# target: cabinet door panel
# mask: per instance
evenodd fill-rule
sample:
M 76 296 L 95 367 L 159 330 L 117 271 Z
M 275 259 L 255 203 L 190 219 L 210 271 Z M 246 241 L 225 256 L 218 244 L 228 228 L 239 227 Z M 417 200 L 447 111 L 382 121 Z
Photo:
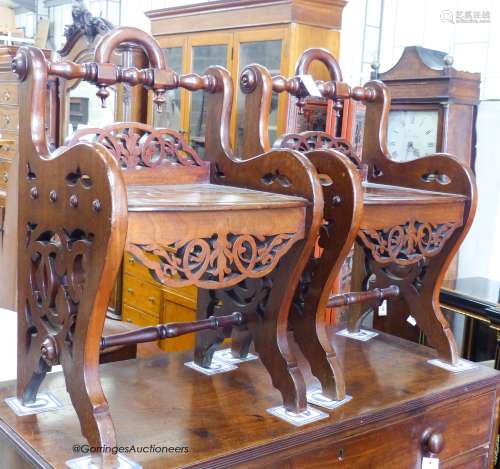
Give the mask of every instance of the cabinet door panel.
M 177 88 L 178 89 L 166 91 L 166 102 L 163 107 L 161 113 L 154 109 L 153 120 L 154 127 L 160 127 L 167 128 L 179 131 L 183 131 L 181 119 L 181 89 Z M 167 62 L 168 66 L 181 75 L 183 70 L 183 54 L 184 48 L 180 46 L 176 47 L 168 47 L 163 49 Z
M 199 154 L 203 155 L 205 136 L 206 108 L 205 101 L 205 97 L 202 91 L 190 93 L 191 104 L 190 102 L 189 121 L 190 143 Z M 216 65 L 227 67 L 228 44 L 215 44 L 211 45 L 193 45 L 191 52 L 191 69 L 193 72 L 201 75 L 209 66 Z
M 242 140 L 242 136 L 245 116 L 245 97 L 239 88 L 239 77 L 243 69 L 248 65 L 254 63 L 258 63 L 264 66 L 270 71 L 271 75 L 276 75 L 282 73 L 282 59 L 283 39 L 261 39 L 263 40 L 245 42 L 241 41 L 235 46 L 238 47 L 237 55 L 238 59 L 238 72 L 235 78 L 235 83 L 238 91 L 237 98 L 237 109 L 236 146 L 238 153 L 240 149 L 239 145 Z M 269 130 L 270 142 L 273 143 L 277 139 L 278 113 L 279 96 L 274 93 L 271 102 L 271 110 L 269 120 Z

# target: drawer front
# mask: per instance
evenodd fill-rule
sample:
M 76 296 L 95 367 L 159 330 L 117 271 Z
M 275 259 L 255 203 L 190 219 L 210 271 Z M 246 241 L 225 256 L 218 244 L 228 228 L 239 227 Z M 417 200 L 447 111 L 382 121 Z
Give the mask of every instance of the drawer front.
M 186 322 L 196 320 L 196 310 L 190 307 L 187 307 L 183 305 L 164 298 L 161 319 L 161 323 L 176 322 Z M 165 339 L 160 341 L 160 348 L 166 352 L 178 351 L 193 350 L 195 345 L 195 334 L 194 333 L 171 339 Z
M 130 275 L 124 275 L 123 282 L 123 303 L 148 313 L 159 320 L 161 303 L 161 289 L 157 286 L 141 279 Z
M 19 123 L 18 117 L 19 113 L 17 107 L 0 107 L 0 129 L 7 130 L 12 130 L 16 131 L 18 128 L 18 121 Z
M 262 467 L 315 468 L 334 467 L 357 468 L 365 467 L 376 468 L 420 468 L 422 457 L 430 454 L 422 441 L 424 435 L 429 434 L 429 428 L 435 436 L 439 436 L 444 443 L 441 450 L 437 455 L 441 462 L 440 467 L 456 467 L 452 464 L 447 466 L 446 460 L 454 459 L 455 462 L 464 461 L 465 467 L 486 467 L 481 465 L 488 450 L 495 410 L 495 393 L 493 391 L 480 395 L 464 396 L 449 403 L 434 406 L 385 426 L 354 437 L 350 437 L 342 441 L 338 441 L 338 437 L 330 437 L 309 446 L 306 452 L 303 448 L 293 449 L 273 456 L 274 462 L 270 464 L 263 464 Z
M 196 308 L 197 292 L 197 288 L 194 286 L 190 286 L 179 288 L 175 288 L 167 287 L 158 282 L 153 279 L 148 269 L 134 258 L 131 254 L 126 253 L 124 259 L 124 273 L 131 276 L 145 280 L 156 285 L 163 290 L 165 295 L 173 301 L 180 303 L 187 307 L 191 307 Z M 154 259 L 154 255 L 148 254 L 148 256 Z
M 123 268 L 124 273 L 149 281 L 154 283 L 154 280 L 150 274 L 148 269 L 135 259 L 132 255 L 127 252 L 124 257 Z
M 197 287 L 193 285 L 190 286 L 178 288 L 164 287 L 163 288 L 166 294 L 172 295 L 173 298 L 180 297 L 180 301 L 184 301 L 188 302 L 187 307 L 189 304 L 194 302 L 196 305 L 197 295 Z
M 0 85 L 0 104 L 14 105 L 18 105 L 18 85 L 15 83 L 5 83 Z
M 475 451 L 462 455 L 457 458 L 440 463 L 439 469 L 484 469 L 489 467 L 488 462 L 488 458 L 489 456 L 487 452 L 480 452 Z
M 17 152 L 17 147 L 18 135 L 17 131 L 0 131 L 0 139 L 5 139 L 12 140 L 15 142 L 6 144 L 0 146 L 0 158 L 12 160 L 16 156 Z
M 192 290 L 185 291 L 191 287 L 185 287 L 176 289 L 171 289 L 163 288 L 163 294 L 166 301 L 172 302 L 193 310 L 196 310 L 197 300 L 196 302 L 197 292 L 196 287 L 194 290 L 194 299 Z
M 11 161 L 7 160 L 4 160 L 0 159 L 0 189 L 5 190 L 6 190 L 7 186 L 8 178 L 8 172 L 11 165 Z
M 155 326 L 158 324 L 158 320 L 151 315 L 125 304 L 122 308 L 122 316 L 124 321 L 130 322 L 137 325 L 142 327 L 151 326 Z

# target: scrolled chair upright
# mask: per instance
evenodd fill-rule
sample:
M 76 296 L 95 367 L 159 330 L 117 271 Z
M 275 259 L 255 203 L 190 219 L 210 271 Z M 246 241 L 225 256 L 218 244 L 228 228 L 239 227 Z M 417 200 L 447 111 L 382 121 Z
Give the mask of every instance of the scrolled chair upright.
M 244 160 L 232 156 L 227 137 L 234 89 L 228 71 L 219 66 L 209 67 L 203 75 L 179 75 L 167 67 L 160 47 L 150 35 L 133 28 L 119 28 L 106 34 L 97 46 L 94 62 L 79 64 L 68 62 L 50 63 L 36 47 L 21 47 L 12 65 L 20 80 L 21 114 L 28 117 L 20 122 L 18 249 L 18 397 L 25 403 L 33 402 L 46 373 L 56 364 L 62 365 L 67 388 L 83 432 L 92 447 L 116 446 L 115 429 L 99 378 L 99 350 L 112 346 L 173 337 L 190 332 L 244 325 L 252 332 L 256 348 L 288 410 L 297 412 L 306 409 L 305 381 L 287 339 L 288 319 L 295 290 L 317 236 L 323 212 L 323 197 L 317 172 L 309 160 L 298 152 L 283 148 Z M 204 160 L 176 132 L 136 123 L 117 123 L 104 128 L 84 130 L 52 154 L 48 148 L 44 132 L 45 88 L 49 75 L 82 79 L 95 84 L 103 101 L 107 96 L 107 86 L 117 83 L 145 86 L 153 91 L 155 103 L 161 105 L 165 91 L 179 87 L 204 93 L 208 110 Z M 228 316 L 208 317 L 188 323 L 164 324 L 114 336 L 101 337 L 109 297 L 125 249 L 148 269 L 152 277 L 171 287 L 192 285 L 211 290 L 244 288 L 246 281 L 263 281 L 266 298 L 260 298 L 258 308 L 240 311 L 236 305 Z M 143 70 L 119 67 L 110 62 L 111 52 L 125 42 L 143 47 L 151 65 Z M 108 469 L 116 465 L 116 455 L 104 453 L 94 456 L 97 464 Z
M 355 250 L 352 288 L 356 293 L 351 307 L 348 314 L 348 332 L 359 332 L 362 318 L 380 303 L 383 296 L 390 300 L 391 314 L 412 314 L 441 359 L 455 365 L 459 357 L 455 340 L 448 324 L 439 306 L 439 292 L 446 270 L 469 229 L 476 209 L 476 187 L 472 171 L 449 154 L 436 154 L 401 164 L 391 160 L 386 145 L 386 138 L 390 96 L 384 84 L 379 81 L 371 81 L 362 86 L 351 87 L 342 81 L 339 65 L 331 53 L 323 49 L 307 49 L 299 60 L 295 77 L 271 76 L 265 67 L 254 64 L 245 68 L 240 77 L 240 87 L 246 95 L 247 115 L 258 114 L 258 118 L 245 121 L 243 156 L 249 157 L 274 148 L 290 148 L 302 152 L 315 165 L 322 181 L 325 203 L 325 220 L 329 237 L 320 236 L 320 244 L 324 249 L 319 259 L 313 259 L 296 294 L 296 300 L 303 299 L 304 308 L 290 317 L 294 337 L 322 385 L 324 394 L 334 398 L 342 398 L 345 392 L 342 374 L 335 357 L 334 340 L 324 320 L 325 305 L 334 303 L 328 296 L 342 261 L 355 240 Z M 269 141 L 268 126 L 271 92 L 288 92 L 301 107 L 309 94 L 302 77 L 316 59 L 324 63 L 332 76 L 329 81 L 315 81 L 317 90 L 324 98 L 333 100 L 340 118 L 343 101 L 350 98 L 366 103 L 366 120 L 364 132 L 362 155 L 355 155 L 349 143 L 335 135 L 320 131 L 284 134 L 273 144 Z M 314 324 L 318 340 L 310 340 L 311 334 L 302 332 L 312 329 Z M 339 238 L 346 240 L 347 244 L 341 245 Z M 361 199 L 362 210 L 356 203 Z M 344 175 L 349 173 L 351 182 Z M 335 394 L 334 376 L 337 382 Z

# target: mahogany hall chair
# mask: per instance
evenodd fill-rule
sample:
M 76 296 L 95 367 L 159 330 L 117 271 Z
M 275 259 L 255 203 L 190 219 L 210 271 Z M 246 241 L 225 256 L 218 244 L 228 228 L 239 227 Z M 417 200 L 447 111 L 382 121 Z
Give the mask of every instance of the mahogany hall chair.
M 294 293 L 316 239 L 323 215 L 323 198 L 318 174 L 310 161 L 297 151 L 285 149 L 243 160 L 232 155 L 229 145 L 229 121 L 234 89 L 228 72 L 220 66 L 209 67 L 203 76 L 192 74 L 180 76 L 167 67 L 162 50 L 151 36 L 135 28 L 118 28 L 105 35 L 95 49 L 95 62 L 79 64 L 68 62 L 50 63 L 36 47 L 21 47 L 12 65 L 20 80 L 20 114 L 27 117 L 20 121 L 18 243 L 18 397 L 25 403 L 33 402 L 46 372 L 55 364 L 62 364 L 68 391 L 80 421 L 82 432 L 92 446 L 116 446 L 115 430 L 99 379 L 99 351 L 105 347 L 155 340 L 204 329 L 246 324 L 253 336 L 256 349 L 275 386 L 281 392 L 286 409 L 297 412 L 306 409 L 305 381 L 287 341 L 288 317 Z M 45 135 L 45 86 L 49 75 L 67 78 L 79 78 L 96 84 L 103 99 L 107 96 L 106 87 L 115 83 L 141 85 L 153 90 L 155 103 L 161 104 L 166 90 L 180 87 L 204 93 L 207 109 L 205 159 L 201 159 L 176 132 L 135 123 L 116 123 L 106 128 L 86 130 L 89 142 L 82 142 L 84 131 L 78 135 L 78 143 L 50 152 Z M 109 298 L 125 249 L 149 270 L 153 278 L 173 287 L 192 285 L 206 289 L 230 288 L 250 279 L 266 278 L 266 298 L 260 309 L 241 312 L 235 307 L 230 315 L 185 323 L 159 325 L 124 334 L 102 337 L 103 324 Z M 119 67 L 110 62 L 111 53 L 124 42 L 139 44 L 149 56 L 150 67 L 141 70 Z M 114 454 L 100 454 L 102 467 L 111 467 L 117 462 Z
M 386 143 L 387 126 L 390 101 L 388 90 L 381 81 L 371 81 L 362 86 L 350 87 L 342 81 L 339 67 L 333 55 L 324 49 L 308 49 L 299 60 L 295 77 L 289 79 L 279 76 L 272 78 L 272 85 L 253 99 L 266 99 L 270 88 L 277 92 L 286 92 L 298 98 L 298 106 L 309 94 L 300 76 L 307 74 L 310 64 L 316 60 L 323 62 L 331 73 L 331 81 L 315 83 L 323 98 L 336 100 L 338 104 L 349 98 L 366 103 L 366 113 L 362 153 L 359 160 L 354 154 L 348 142 L 323 132 L 308 132 L 283 135 L 274 143 L 274 148 L 291 148 L 308 154 L 323 149 L 336 149 L 350 158 L 363 176 L 363 211 L 357 236 L 351 288 L 355 291 L 377 288 L 393 288 L 390 302 L 390 314 L 412 315 L 441 359 L 455 365 L 459 358 L 456 343 L 448 323 L 439 306 L 439 293 L 445 272 L 472 224 L 477 202 L 475 181 L 472 170 L 450 155 L 440 153 L 402 163 L 390 159 Z M 358 332 L 363 318 L 371 309 L 358 302 L 349 309 L 348 328 L 350 332 Z M 267 116 L 264 112 L 251 137 L 261 142 L 261 151 L 268 150 L 266 130 Z M 247 89 L 256 68 L 252 66 L 242 72 L 242 90 Z M 325 195 L 325 211 L 332 205 L 332 199 Z
M 365 86 L 352 88 L 343 82 L 339 66 L 334 57 L 325 49 L 308 49 L 299 60 L 295 77 L 290 79 L 280 76 L 271 77 L 267 69 L 256 64 L 245 67 L 240 77 L 241 90 L 246 94 L 246 114 L 260 117 L 245 120 L 242 157 L 248 157 L 275 148 L 290 148 L 301 152 L 310 159 L 318 170 L 324 191 L 325 208 L 320 240 L 322 251 L 319 258 L 312 257 L 299 285 L 295 298 L 296 307 L 289 320 L 293 336 L 322 386 L 323 393 L 333 399 L 342 399 L 345 395 L 344 377 L 335 357 L 334 340 L 325 318 L 325 307 L 351 304 L 348 316 L 348 332 L 359 332 L 362 319 L 385 299 L 390 299 L 391 314 L 412 314 L 442 360 L 455 364 L 459 357 L 455 340 L 439 305 L 439 291 L 447 268 L 471 226 L 476 206 L 476 188 L 472 171 L 450 155 L 438 154 L 405 163 L 391 161 L 386 147 L 386 135 L 390 98 L 386 87 L 379 81 L 368 82 Z M 271 146 L 268 133 L 271 92 L 287 92 L 298 99 L 297 105 L 302 106 L 309 93 L 302 77 L 316 59 L 327 67 L 332 80 L 328 82 L 316 82 L 317 90 L 325 99 L 334 99 L 334 109 L 341 110 L 343 100 L 350 98 L 366 102 L 366 120 L 361 159 L 355 155 L 350 144 L 342 138 L 318 131 L 284 134 Z M 330 296 L 336 277 L 355 239 L 355 248 L 352 289 L 355 293 Z M 247 354 L 251 334 L 233 335 L 233 356 Z M 361 188 L 355 174 L 363 179 Z M 355 203 L 361 199 L 362 210 Z
M 322 393 L 333 400 L 343 400 L 346 393 L 344 377 L 333 346 L 332 330 L 326 316 L 327 306 L 346 304 L 354 300 L 352 295 L 331 296 L 332 289 L 359 229 L 363 209 L 361 179 L 356 166 L 347 156 L 333 149 L 306 149 L 298 148 L 316 167 L 321 182 L 325 204 L 317 251 L 309 251 L 310 258 L 294 296 L 293 308 L 290 317 L 289 328 L 291 335 L 310 365 L 313 373 L 322 384 Z M 250 158 L 271 149 L 268 133 L 268 123 L 273 85 L 272 77 L 265 67 L 255 64 L 244 68 L 240 81 L 242 90 L 246 95 L 241 158 Z M 232 336 L 232 356 L 243 358 L 248 354 L 253 334 L 243 325 L 230 330 L 206 331 L 197 335 L 195 360 L 202 365 L 209 365 L 214 348 L 226 337 Z M 250 309 L 257 308 L 265 293 L 262 285 L 248 280 L 244 285 L 239 286 L 232 291 L 212 291 L 204 298 L 214 314 L 228 314 L 223 304 L 229 295 L 234 303 L 241 304 Z M 203 314 L 205 309 L 198 310 Z

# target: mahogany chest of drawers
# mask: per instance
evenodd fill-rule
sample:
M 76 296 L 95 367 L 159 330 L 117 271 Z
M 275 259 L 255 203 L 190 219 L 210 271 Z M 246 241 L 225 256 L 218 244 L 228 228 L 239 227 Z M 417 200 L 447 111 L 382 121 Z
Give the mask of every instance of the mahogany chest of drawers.
M 429 446 L 438 452 L 439 468 L 488 468 L 494 459 L 500 377 L 500 372 L 482 366 L 466 372 L 451 373 L 426 363 L 434 354 L 429 348 L 381 334 L 368 342 L 357 342 L 337 336 L 338 352 L 346 371 L 347 389 L 353 400 L 328 413 L 328 418 L 302 427 L 295 427 L 272 416 L 266 410 L 280 403 L 280 399 L 259 361 L 245 362 L 235 371 L 212 376 L 200 375 L 183 364 L 192 358 L 191 353 L 170 353 L 141 359 L 103 365 L 100 369 L 105 392 L 114 418 L 119 445 L 126 447 L 188 447 L 183 453 L 130 452 L 125 455 L 148 469 L 178 467 L 201 468 L 396 468 L 420 468 L 423 456 L 429 455 Z M 61 411 L 16 418 L 4 402 L 4 398 L 14 394 L 15 382 L 0 383 L 0 451 L 3 461 L 9 461 L 9 469 L 29 467 L 63 468 L 66 460 L 82 455 L 72 451 L 73 445 L 87 443 L 80 434 L 79 425 L 66 393 L 62 375 L 58 373 L 48 376 L 46 387 L 66 405 Z

